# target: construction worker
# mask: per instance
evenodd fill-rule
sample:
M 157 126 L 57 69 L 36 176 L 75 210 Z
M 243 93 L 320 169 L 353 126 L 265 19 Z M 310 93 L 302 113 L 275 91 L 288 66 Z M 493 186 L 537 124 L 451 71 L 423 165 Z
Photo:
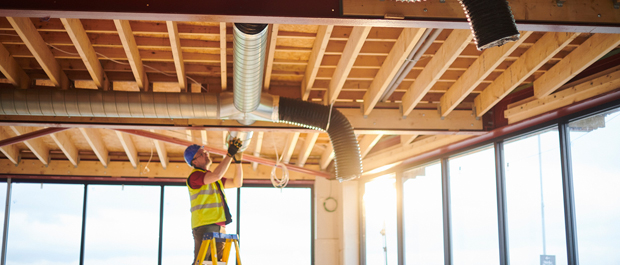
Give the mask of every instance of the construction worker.
M 224 229 L 225 225 L 231 223 L 232 219 L 223 189 L 230 188 L 237 188 L 242 186 L 243 178 L 243 173 L 241 163 L 241 153 L 237 153 L 242 144 L 241 140 L 237 138 L 233 138 L 229 143 L 228 153 L 219 165 L 212 171 L 209 170 L 212 162 L 208 152 L 202 147 L 194 144 L 186 148 L 184 155 L 185 161 L 193 168 L 186 182 L 189 190 L 191 205 L 191 222 L 195 246 L 194 251 L 194 260 L 196 260 L 202 241 L 203 234 L 207 232 L 218 232 L 225 233 Z M 233 179 L 222 178 L 229 168 L 232 160 L 236 163 L 236 172 Z M 217 244 L 218 259 L 221 259 L 224 246 L 223 242 Z M 211 255 L 209 250 L 205 260 L 211 260 Z

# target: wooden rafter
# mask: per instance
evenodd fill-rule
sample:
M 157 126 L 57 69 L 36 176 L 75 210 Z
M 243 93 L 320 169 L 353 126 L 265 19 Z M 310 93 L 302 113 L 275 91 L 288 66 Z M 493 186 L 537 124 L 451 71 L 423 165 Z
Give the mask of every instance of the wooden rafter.
M 500 47 L 485 50 L 477 60 L 465 71 L 440 99 L 440 106 L 441 116 L 445 117 L 451 112 L 495 69 L 515 50 L 534 32 L 528 31 L 526 32 L 522 32 L 519 40 L 515 42 L 511 42 Z
M 115 18 L 114 23 L 116 27 L 128 60 L 132 70 L 134 77 L 139 88 L 144 90 L 148 90 L 148 82 L 147 77 L 137 45 L 135 39 L 133 32 L 130 25 L 129 21 L 125 20 L 116 20 Z
M 171 48 L 175 66 L 178 80 L 180 89 L 185 91 L 187 87 L 187 80 L 185 74 L 185 69 L 181 47 L 179 33 L 176 21 L 166 21 L 166 24 L 170 41 Z
M 41 138 L 37 138 L 29 140 L 23 142 L 33 153 L 44 165 L 48 165 L 50 160 L 49 159 L 49 149 L 45 143 L 43 142 Z M 17 136 L 28 133 L 35 131 L 33 127 L 26 127 L 10 126 L 11 129 Z
M 330 104 L 334 103 L 338 97 L 356 59 L 372 27 L 355 26 L 353 29 L 345 46 L 344 50 L 335 70 L 329 85 L 328 95 L 329 95 L 328 99 Z
M 124 149 L 132 166 L 135 168 L 137 168 L 139 162 L 136 149 L 133 141 L 129 135 L 119 131 L 116 131 L 116 134 Z
M 272 72 L 275 53 L 279 28 L 279 24 L 273 24 L 269 25 L 269 29 L 270 27 L 268 46 L 265 61 L 264 85 L 263 88 L 265 90 L 269 90 L 271 81 Z
M 302 80 L 301 93 L 303 100 L 308 100 L 309 95 L 313 85 L 326 49 L 331 35 L 333 30 L 334 25 L 320 25 L 318 29 L 317 33 L 309 59 L 304 76 L 304 79 Z
M 413 135 L 401 135 L 400 138 L 401 144 L 402 146 L 406 146 L 412 143 L 419 135 L 415 134 Z
M 610 73 L 576 85 L 542 98 L 538 99 L 507 109 L 504 114 L 511 124 L 512 123 L 519 121 L 559 108 L 599 95 L 619 89 L 620 89 L 620 71 L 617 67 L 615 71 Z
M 302 146 L 300 152 L 298 156 L 297 165 L 303 167 L 307 161 L 307 160 L 310 155 L 319 135 L 319 133 L 308 133 Z
M 256 145 L 254 150 L 253 155 L 257 157 L 261 157 L 260 156 L 262 145 L 264 134 L 264 132 L 256 132 L 258 133 L 254 134 L 255 137 L 253 141 L 255 141 Z M 253 162 L 252 165 L 253 170 L 256 171 L 258 164 L 257 162 Z
M 99 131 L 97 129 L 89 128 L 79 128 L 91 148 L 104 167 L 107 167 L 109 163 L 108 157 L 108 151 L 103 141 Z
M 283 162 L 288 164 L 289 163 L 296 146 L 300 133 L 296 132 L 288 135 L 284 150 L 282 154 L 282 160 Z
M 535 81 L 534 82 L 534 96 L 539 99 L 548 96 L 585 69 L 612 50 L 620 45 L 620 34 L 594 34 L 587 40 Z
M 441 77 L 458 56 L 467 46 L 471 41 L 473 37 L 470 30 L 453 30 L 446 40 L 419 75 L 411 86 L 407 90 L 402 99 L 402 104 L 403 116 L 408 116 L 416 106 Z
M 59 133 L 50 134 L 50 136 L 62 151 L 74 167 L 77 167 L 79 162 L 79 153 L 76 147 L 71 140 L 69 136 L 66 132 L 57 132 Z
M 8 80 L 13 86 L 25 89 L 29 87 L 30 81 L 29 77 L 16 61 L 10 54 L 8 50 L 0 43 L 0 71 Z
M 19 154 L 20 152 L 16 145 L 5 145 L 7 146 L 2 146 L 1 145 L 0 150 L 13 164 L 17 165 L 19 161 Z M 2 128 L 0 128 L 0 139 L 3 139 L 2 140 L 11 138 L 7 132 Z
M 220 53 L 220 65 L 221 85 L 222 91 L 225 91 L 227 88 L 227 50 L 226 27 L 226 22 L 220 22 L 220 30 L 219 34 L 220 48 L 219 55 Z
M 168 156 L 167 154 L 167 150 L 164 144 L 165 143 L 158 140 L 152 139 L 154 145 L 158 155 L 161 166 L 163 169 L 167 169 L 169 162 Z M 163 130 L 156 133 L 163 134 Z M 149 130 L 152 132 L 157 132 L 154 130 Z
M 7 17 L 7 19 L 25 44 L 54 85 L 63 89 L 67 89 L 69 85 L 69 81 L 66 75 L 63 71 L 45 42 L 29 18 L 19 17 Z
M 331 144 L 332 143 L 328 144 L 321 156 L 320 163 L 319 161 L 319 165 L 322 171 L 323 170 L 327 168 L 327 167 L 333 159 L 335 154 L 333 149 L 333 145 Z
M 366 116 L 372 111 L 385 92 L 388 86 L 399 70 L 403 65 L 413 49 L 420 40 L 426 29 L 410 28 L 404 29 L 385 60 L 364 96 L 363 112 Z
M 66 30 L 89 73 L 94 83 L 99 89 L 108 90 L 110 83 L 102 67 L 97 55 L 83 26 L 80 20 L 78 19 L 60 18 Z
M 364 135 L 361 141 L 359 141 L 360 153 L 362 159 L 369 153 L 372 148 L 376 145 L 383 135 L 381 134 L 366 134 L 368 135 Z
M 483 115 L 528 78 L 532 74 L 579 35 L 579 33 L 551 32 L 547 33 L 522 55 L 505 71 L 497 78 L 480 94 L 475 99 L 475 106 L 476 114 L 479 118 Z

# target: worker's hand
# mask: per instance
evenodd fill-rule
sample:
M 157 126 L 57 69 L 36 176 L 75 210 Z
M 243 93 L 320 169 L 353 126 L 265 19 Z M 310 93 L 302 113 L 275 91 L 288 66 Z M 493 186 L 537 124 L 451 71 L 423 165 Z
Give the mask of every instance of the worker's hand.
M 237 164 L 241 164 L 242 162 L 243 153 L 238 153 L 232 157 L 233 163 Z
M 227 155 L 232 158 L 236 155 L 238 151 L 241 147 L 242 146 L 242 142 L 239 138 L 235 137 L 228 142 L 229 146 Z

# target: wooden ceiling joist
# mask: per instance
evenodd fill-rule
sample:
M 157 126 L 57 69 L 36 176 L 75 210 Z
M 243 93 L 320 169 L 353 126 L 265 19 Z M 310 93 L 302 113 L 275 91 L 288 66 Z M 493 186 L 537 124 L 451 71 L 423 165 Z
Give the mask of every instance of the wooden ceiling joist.
M 441 116 L 445 117 L 451 112 L 490 74 L 511 54 L 518 48 L 520 44 L 524 42 L 533 32 L 528 31 L 526 32 L 522 32 L 519 40 L 515 42 L 511 42 L 504 45 L 503 46 L 485 50 L 481 55 L 459 78 L 440 99 L 440 108 Z
M 416 106 L 441 77 L 458 56 L 467 46 L 472 40 L 473 36 L 470 30 L 453 30 L 446 40 L 419 75 L 411 86 L 407 90 L 402 99 L 402 104 L 403 116 L 408 116 Z
M 272 76 L 273 65 L 276 48 L 278 32 L 279 32 L 279 24 L 270 24 L 269 27 L 269 37 L 266 56 L 265 59 L 264 85 L 263 88 L 266 91 L 268 91 L 270 87 Z
M 288 134 L 288 135 L 284 150 L 282 154 L 282 161 L 287 164 L 290 162 L 292 155 L 294 152 L 300 133 L 298 132 L 294 132 L 296 133 Z
M 477 117 L 481 117 L 501 100 L 511 92 L 518 86 L 522 84 L 531 74 L 542 66 L 551 58 L 577 37 L 580 33 L 549 32 L 542 37 L 503 73 L 498 77 L 480 94 L 475 99 L 475 110 Z
M 335 102 L 338 97 L 356 59 L 370 31 L 371 27 L 358 26 L 353 28 L 337 66 L 332 77 L 329 87 L 328 102 L 331 104 Z
M 364 135 L 361 141 L 359 141 L 360 153 L 362 159 L 369 153 L 372 148 L 376 145 L 383 135 L 381 134 L 366 134 L 368 135 Z
M 43 142 L 41 138 L 38 138 L 29 140 L 23 142 L 33 153 L 44 165 L 48 165 L 50 160 L 49 151 L 49 147 Z M 36 130 L 32 127 L 10 126 L 10 128 L 17 136 L 24 134 L 30 133 Z
M 187 79 L 185 75 L 185 67 L 183 59 L 183 54 L 181 49 L 181 45 L 177 23 L 176 21 L 166 21 L 166 24 L 170 41 L 171 48 L 175 66 L 180 89 L 183 91 L 187 89 Z
M 221 88 L 224 92 L 227 88 L 227 46 L 226 31 L 227 31 L 225 22 L 220 22 L 219 28 L 220 27 L 219 37 L 220 47 L 219 51 L 220 57 L 220 68 L 221 84 Z
M 302 167 L 306 164 L 307 160 L 310 155 L 319 135 L 319 133 L 308 133 L 305 139 L 299 154 L 298 156 L 297 165 Z
M 139 88 L 146 91 L 148 90 L 148 82 L 147 77 L 142 61 L 139 50 L 138 50 L 135 38 L 129 22 L 130 21 L 124 20 L 113 20 L 116 27 L 128 60 L 134 76 L 136 82 Z
M 103 141 L 98 129 L 88 128 L 79 128 L 82 134 L 87 141 L 92 150 L 95 154 L 103 166 L 107 167 L 109 163 L 109 156 L 108 151 Z
M 108 90 L 110 83 L 102 67 L 97 55 L 83 26 L 79 19 L 60 18 L 68 34 L 90 75 L 97 88 L 105 90 Z
M 0 43 L 0 71 L 8 80 L 12 85 L 16 87 L 25 89 L 29 87 L 30 83 L 30 78 L 26 73 L 16 61 L 10 54 L 8 50 Z
M 16 145 L 7 145 L 3 146 L 0 146 L 0 151 L 10 160 L 12 164 L 17 165 L 19 161 L 19 154 L 20 152 Z M 11 138 L 9 134 L 2 128 L 0 128 L 0 139 L 3 139 L 2 140 Z
M 413 135 L 401 135 L 400 137 L 400 141 L 402 146 L 406 146 L 412 143 L 419 135 L 415 134 Z
M 403 65 L 415 46 L 420 40 L 426 30 L 427 29 L 408 28 L 404 29 L 385 60 L 364 96 L 363 112 L 366 116 L 372 111 L 385 92 L 388 86 L 399 70 Z
M 45 72 L 50 80 L 55 86 L 66 90 L 69 86 L 69 81 L 65 73 L 63 72 L 56 59 L 39 33 L 29 18 L 17 17 L 7 17 L 7 19 L 34 57 Z
M 620 34 L 594 34 L 583 43 L 534 82 L 534 96 L 539 99 L 548 96 L 599 59 L 620 45 Z
M 165 148 L 164 142 L 158 140 L 152 139 L 154 147 L 155 147 L 161 166 L 163 169 L 167 169 L 169 162 L 167 151 L 166 146 Z M 161 134 L 163 134 L 163 131 L 159 131 L 151 130 L 149 131 L 154 132 Z
M 136 148 L 134 143 L 130 136 L 130 135 L 124 133 L 116 130 L 116 134 L 120 142 L 123 147 L 131 164 L 134 168 L 137 168 L 139 161 Z
M 308 100 L 311 90 L 314 84 L 315 79 L 324 56 L 326 48 L 333 30 L 334 25 L 320 25 L 318 29 L 317 33 L 309 59 L 304 76 L 304 78 L 302 81 L 301 90 L 302 100 Z
M 330 163 L 333 159 L 335 155 L 333 148 L 333 146 L 331 143 L 327 145 L 327 146 L 323 152 L 320 159 L 319 165 L 321 170 L 325 170 Z
M 75 167 L 77 167 L 79 162 L 79 153 L 77 148 L 71 140 L 67 132 L 57 132 L 59 133 L 50 134 L 50 136 L 54 141 L 65 155 L 71 164 Z
M 254 138 L 253 141 L 255 141 L 255 148 L 253 154 L 254 156 L 259 157 L 261 152 L 264 134 L 264 132 L 256 132 L 258 133 L 254 134 Z M 258 166 L 258 164 L 257 162 L 253 162 L 252 165 L 253 170 L 256 171 Z

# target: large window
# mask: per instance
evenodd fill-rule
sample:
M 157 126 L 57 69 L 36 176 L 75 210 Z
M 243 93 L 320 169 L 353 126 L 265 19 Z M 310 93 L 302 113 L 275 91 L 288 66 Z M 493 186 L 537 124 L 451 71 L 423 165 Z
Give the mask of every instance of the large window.
M 164 189 L 164 204 L 163 229 L 162 252 L 162 265 L 190 264 L 193 260 L 193 252 L 194 244 L 191 227 L 191 219 L 190 204 L 188 190 L 187 186 L 166 186 Z
M 366 264 L 380 264 L 393 265 L 398 264 L 397 233 L 396 204 L 396 197 L 395 178 L 394 174 L 389 174 L 375 179 L 369 182 L 365 183 L 363 199 L 365 222 L 365 241 Z
M 488 148 L 480 151 L 449 160 L 449 168 L 451 196 L 451 214 L 453 259 L 454 263 L 459 265 L 472 264 L 480 265 L 487 264 L 499 264 L 497 211 L 494 148 Z
M 255 265 L 287 265 L 292 264 L 307 265 L 311 264 L 311 240 L 312 236 L 311 229 L 311 188 L 291 188 L 279 189 L 271 188 L 241 188 L 241 205 L 240 212 L 241 216 L 240 231 L 241 256 L 242 262 Z
M 435 264 L 439 265 L 444 264 L 442 196 L 441 164 L 437 163 L 432 165 L 410 170 L 403 173 L 403 200 L 405 253 L 406 265 L 419 264 L 431 265 Z
M 10 224 L 8 234 L 7 257 L 7 264 L 79 264 L 80 253 L 82 218 L 84 185 L 70 184 L 45 184 L 13 183 L 10 213 Z
M 540 260 L 551 259 L 558 265 L 567 264 L 566 256 L 566 244 L 564 218 L 561 162 L 559 144 L 559 135 L 557 129 L 553 129 L 506 142 L 504 149 L 505 159 L 505 174 L 508 232 L 508 243 L 510 254 L 510 263 L 515 265 L 524 264 L 540 264 Z
M 89 265 L 110 264 L 128 265 L 139 264 L 158 264 L 159 226 L 160 186 L 106 185 L 89 185 L 88 190 L 85 241 L 85 264 Z
M 569 123 L 572 157 L 573 179 L 579 258 L 580 264 L 620 264 L 620 253 L 617 248 L 620 244 L 620 187 L 620 110 L 616 110 Z

